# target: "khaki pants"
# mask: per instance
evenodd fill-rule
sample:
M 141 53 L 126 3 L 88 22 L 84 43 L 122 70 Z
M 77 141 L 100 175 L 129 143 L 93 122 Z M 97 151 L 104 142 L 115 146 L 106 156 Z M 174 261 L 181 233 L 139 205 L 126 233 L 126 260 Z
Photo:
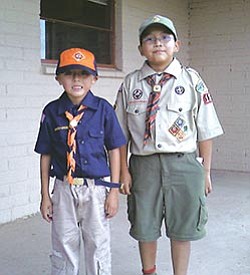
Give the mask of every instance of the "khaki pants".
M 102 186 L 95 186 L 94 181 L 87 179 L 87 185 L 78 186 L 70 185 L 65 181 L 61 181 L 56 178 L 52 197 L 53 207 L 52 234 L 52 253 L 51 257 L 52 271 L 52 275 L 79 275 L 80 248 L 81 238 L 83 238 L 84 250 L 85 266 L 86 275 L 111 275 L 110 231 L 109 222 L 105 216 L 104 205 L 107 193 L 106 187 Z

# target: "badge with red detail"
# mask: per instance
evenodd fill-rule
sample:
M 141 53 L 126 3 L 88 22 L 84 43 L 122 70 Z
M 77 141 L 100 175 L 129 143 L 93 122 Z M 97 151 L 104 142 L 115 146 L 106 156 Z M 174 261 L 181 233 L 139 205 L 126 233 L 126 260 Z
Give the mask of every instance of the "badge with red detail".
M 174 136 L 180 141 L 182 141 L 185 137 L 187 133 L 188 128 L 184 119 L 180 117 L 178 117 L 170 128 L 168 129 L 170 133 Z
M 213 102 L 212 97 L 209 93 L 205 93 L 203 96 L 203 98 L 204 104 L 208 104 Z

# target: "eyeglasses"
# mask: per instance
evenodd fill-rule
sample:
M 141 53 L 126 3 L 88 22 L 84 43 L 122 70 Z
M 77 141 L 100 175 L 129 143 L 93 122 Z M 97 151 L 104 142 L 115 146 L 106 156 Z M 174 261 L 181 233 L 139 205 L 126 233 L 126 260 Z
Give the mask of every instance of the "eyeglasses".
M 158 39 L 161 43 L 165 44 L 172 40 L 173 38 L 173 36 L 168 34 L 164 34 L 159 37 L 149 36 L 148 36 L 143 39 L 142 38 L 142 42 L 146 44 L 151 45 L 155 44 Z

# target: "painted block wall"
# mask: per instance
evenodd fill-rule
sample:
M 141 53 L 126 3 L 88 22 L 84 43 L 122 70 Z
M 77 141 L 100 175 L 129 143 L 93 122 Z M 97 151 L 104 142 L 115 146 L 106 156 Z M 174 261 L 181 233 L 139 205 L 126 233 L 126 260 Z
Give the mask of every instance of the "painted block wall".
M 250 172 L 250 144 L 249 140 L 250 130 L 250 53 L 250 21 L 249 17 L 250 9 L 250 1 L 204 0 L 195 0 L 190 2 L 190 64 L 199 71 L 209 87 L 215 103 L 221 121 L 225 131 L 225 135 L 214 141 L 214 149 L 213 168 L 236 171 Z

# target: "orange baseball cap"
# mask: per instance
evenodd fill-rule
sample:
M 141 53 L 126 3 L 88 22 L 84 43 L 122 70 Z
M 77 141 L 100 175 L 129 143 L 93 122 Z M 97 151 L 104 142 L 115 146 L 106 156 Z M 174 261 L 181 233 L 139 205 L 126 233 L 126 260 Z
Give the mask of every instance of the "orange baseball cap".
M 57 66 L 56 71 L 56 75 L 60 74 L 73 69 L 79 69 L 85 71 L 90 74 L 97 76 L 98 75 L 97 70 L 95 58 L 94 54 L 87 50 L 80 48 L 71 48 L 65 50 L 61 52 Z

